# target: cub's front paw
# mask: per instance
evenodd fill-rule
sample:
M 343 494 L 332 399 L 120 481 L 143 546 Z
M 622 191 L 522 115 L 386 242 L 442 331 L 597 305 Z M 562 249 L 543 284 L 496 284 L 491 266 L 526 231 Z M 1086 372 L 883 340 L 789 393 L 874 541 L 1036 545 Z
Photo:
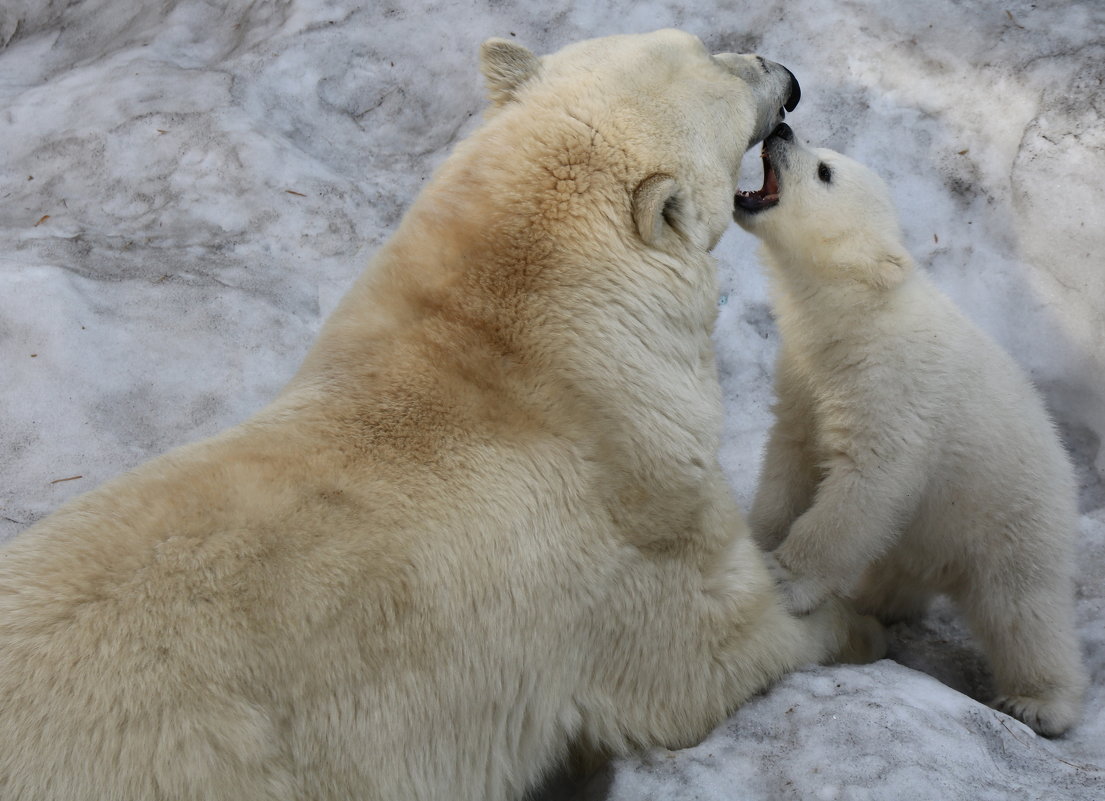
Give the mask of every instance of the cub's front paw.
M 787 609 L 791 614 L 804 615 L 819 607 L 831 593 L 831 590 L 823 580 L 809 576 L 798 576 L 779 562 L 774 553 L 764 553 L 764 559 L 769 571 L 774 579 Z

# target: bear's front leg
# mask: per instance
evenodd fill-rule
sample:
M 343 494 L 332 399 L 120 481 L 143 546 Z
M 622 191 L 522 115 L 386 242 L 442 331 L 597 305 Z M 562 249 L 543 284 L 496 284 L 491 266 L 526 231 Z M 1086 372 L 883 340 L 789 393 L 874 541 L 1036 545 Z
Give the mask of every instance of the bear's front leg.
M 582 738 L 612 753 L 655 746 L 684 747 L 698 742 L 734 708 L 789 671 L 808 664 L 837 661 L 869 662 L 885 655 L 885 632 L 875 619 L 858 615 L 850 604 L 834 598 L 806 617 L 788 615 L 718 469 L 712 478 L 717 496 L 705 506 L 700 532 L 690 540 L 683 531 L 659 549 L 631 549 L 622 554 L 611 578 L 625 581 L 586 617 L 594 626 L 586 653 L 586 685 L 572 695 L 582 711 Z

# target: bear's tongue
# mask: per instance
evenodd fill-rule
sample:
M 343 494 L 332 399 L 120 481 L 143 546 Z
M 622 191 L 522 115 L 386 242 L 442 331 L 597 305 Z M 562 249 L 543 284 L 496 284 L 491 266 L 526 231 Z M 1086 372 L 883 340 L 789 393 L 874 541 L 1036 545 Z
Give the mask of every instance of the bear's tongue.
M 778 180 L 765 148 L 761 153 L 764 170 L 764 183 L 760 190 L 752 191 L 746 191 L 738 190 L 733 201 L 737 207 L 750 212 L 759 211 L 774 205 L 779 202 L 779 191 Z

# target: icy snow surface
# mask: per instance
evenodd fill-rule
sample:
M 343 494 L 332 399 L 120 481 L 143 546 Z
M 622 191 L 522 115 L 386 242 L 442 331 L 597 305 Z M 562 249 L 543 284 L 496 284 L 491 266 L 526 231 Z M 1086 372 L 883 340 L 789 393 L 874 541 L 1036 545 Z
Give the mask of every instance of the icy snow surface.
M 3 0 L 0 4 L 0 537 L 12 536 L 71 497 L 175 445 L 215 433 L 259 408 L 290 377 L 323 319 L 451 146 L 477 124 L 483 103 L 475 53 L 484 37 L 504 35 L 545 53 L 580 38 L 672 26 L 695 32 L 714 50 L 754 50 L 789 66 L 802 82 L 804 102 L 790 118 L 801 138 L 845 151 L 881 171 L 893 189 L 914 255 L 963 308 L 1012 352 L 1044 392 L 1080 470 L 1082 510 L 1078 589 L 1080 631 L 1093 679 L 1081 726 L 1051 742 L 986 706 L 988 672 L 953 610 L 938 606 L 921 625 L 893 629 L 891 658 L 871 666 L 810 669 L 794 674 L 740 710 L 698 747 L 622 760 L 587 778 L 561 781 L 542 793 L 548 799 L 1105 799 L 1105 265 L 1105 6 L 1097 2 L 861 2 L 596 0 L 590 3 L 436 0 L 395 1 Z M 739 499 L 750 500 L 765 438 L 775 335 L 751 238 L 734 228 L 718 246 L 722 291 L 716 340 L 728 415 L 722 457 Z M 746 187 L 759 180 L 757 159 L 748 158 Z

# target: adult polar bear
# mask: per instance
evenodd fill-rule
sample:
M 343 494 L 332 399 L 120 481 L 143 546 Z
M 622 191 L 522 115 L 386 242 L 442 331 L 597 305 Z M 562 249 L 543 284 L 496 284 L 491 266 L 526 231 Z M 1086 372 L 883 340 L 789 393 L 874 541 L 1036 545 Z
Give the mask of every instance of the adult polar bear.
M 179 449 L 74 501 L 9 544 L 0 557 L 0 797 L 14 801 L 130 799 L 500 799 L 519 796 L 576 742 L 603 750 L 694 742 L 734 706 L 789 668 L 842 655 L 875 657 L 881 630 L 836 604 L 805 620 L 787 615 L 715 461 L 721 415 L 710 335 L 716 304 L 712 247 L 729 221 L 741 154 L 773 128 L 798 89 L 786 69 L 753 56 L 711 55 L 690 35 L 670 31 L 584 42 L 542 59 L 509 42 L 492 40 L 483 47 L 483 66 L 496 106 L 489 120 L 449 158 L 325 327 L 298 375 L 277 400 L 251 420 L 213 439 Z
M 891 620 L 917 615 L 935 592 L 948 593 L 963 609 L 994 667 L 999 706 L 1044 734 L 1058 735 L 1075 723 L 1085 682 L 1074 625 L 1072 574 L 1076 511 L 1073 471 L 1038 396 L 1013 360 L 970 322 L 914 266 L 902 246 L 896 216 L 883 183 L 874 173 L 835 152 L 802 147 L 784 123 L 764 142 L 765 182 L 762 191 L 738 195 L 735 216 L 741 226 L 763 238 L 782 339 L 776 376 L 776 418 L 750 520 L 756 537 L 781 565 L 788 605 L 795 612 L 809 611 L 830 594 L 853 590 L 860 606 Z

